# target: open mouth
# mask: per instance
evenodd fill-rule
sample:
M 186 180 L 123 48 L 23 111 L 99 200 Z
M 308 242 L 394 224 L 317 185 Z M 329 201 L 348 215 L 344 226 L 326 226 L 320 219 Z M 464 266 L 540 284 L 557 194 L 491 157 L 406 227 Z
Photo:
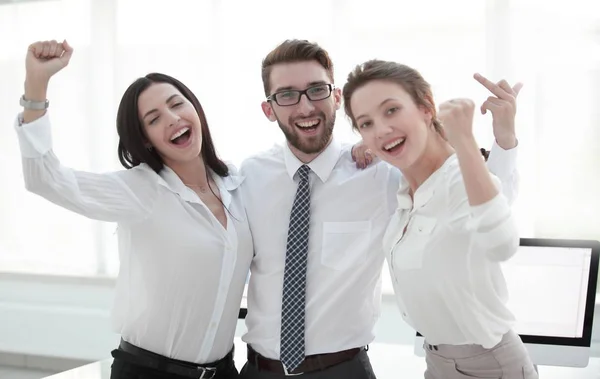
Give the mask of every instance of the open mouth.
M 181 146 L 185 145 L 190 141 L 191 135 L 191 129 L 188 127 L 184 127 L 171 136 L 170 141 L 172 143 L 176 145 Z
M 304 132 L 308 133 L 312 133 L 316 131 L 321 122 L 319 119 L 313 119 L 315 120 L 310 120 L 298 122 L 295 122 L 295 126 L 297 127 Z
M 389 153 L 395 153 L 400 151 L 404 145 L 406 140 L 404 136 L 403 138 L 399 138 L 386 144 L 383 146 L 383 150 Z

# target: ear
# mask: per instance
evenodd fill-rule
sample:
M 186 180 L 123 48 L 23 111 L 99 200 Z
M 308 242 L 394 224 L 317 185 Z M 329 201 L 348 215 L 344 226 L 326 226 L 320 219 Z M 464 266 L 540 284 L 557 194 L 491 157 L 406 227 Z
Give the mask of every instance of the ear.
M 423 116 L 424 120 L 428 126 L 431 123 L 433 119 L 433 115 L 431 111 L 426 107 L 421 105 L 419 108 L 420 111 Z
M 342 102 L 342 91 L 341 89 L 336 87 L 334 90 L 332 95 L 333 95 L 335 107 L 336 110 L 339 110 L 341 106 Z
M 276 121 L 278 119 L 277 118 L 272 107 L 270 102 L 266 101 L 262 101 L 261 105 L 263 112 L 268 119 L 272 122 Z

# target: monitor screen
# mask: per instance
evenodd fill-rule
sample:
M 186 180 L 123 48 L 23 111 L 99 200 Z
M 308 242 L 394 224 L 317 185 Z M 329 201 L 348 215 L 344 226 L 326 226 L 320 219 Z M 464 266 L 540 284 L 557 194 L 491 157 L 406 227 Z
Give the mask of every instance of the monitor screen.
M 527 246 L 520 246 L 518 252 L 508 261 L 501 264 L 508 289 L 509 297 L 507 305 L 514 314 L 517 321 L 514 328 L 519 335 L 571 338 L 582 338 L 584 331 L 584 323 L 591 265 L 592 249 L 583 247 Z
M 543 365 L 581 367 L 587 366 L 589 359 L 600 258 L 600 245 L 599 241 L 581 240 L 537 239 L 521 238 L 519 250 L 512 258 L 501 264 L 508 291 L 507 305 L 516 317 L 514 329 L 520 336 L 525 345 L 534 364 Z M 415 343 L 415 353 L 420 356 L 424 355 L 424 338 L 417 332 Z

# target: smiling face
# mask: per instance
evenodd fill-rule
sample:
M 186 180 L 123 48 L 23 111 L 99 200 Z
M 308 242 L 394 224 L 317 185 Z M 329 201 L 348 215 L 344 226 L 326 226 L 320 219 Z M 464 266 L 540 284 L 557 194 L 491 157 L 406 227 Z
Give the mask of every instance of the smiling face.
M 403 170 L 411 167 L 421 159 L 431 138 L 436 137 L 434 129 L 430 127 L 432 122 L 432 114 L 425 107 L 417 105 L 409 93 L 399 84 L 384 80 L 374 80 L 366 83 L 355 90 L 350 99 L 350 107 L 353 115 L 353 121 L 368 148 L 383 160 Z
M 271 94 L 271 100 L 262 103 L 262 107 L 265 114 L 270 121 L 277 121 L 289 144 L 296 154 L 306 158 L 317 155 L 324 150 L 331 140 L 336 113 L 341 103 L 341 91 L 333 87 L 326 70 L 316 61 L 303 61 L 299 62 L 277 64 L 273 66 L 270 74 Z M 304 91 L 308 91 L 298 96 L 297 91 Z
M 148 146 L 156 150 L 166 165 L 171 166 L 191 161 L 198 158 L 201 152 L 202 138 L 201 124 L 198 114 L 191 102 L 182 95 L 173 85 L 166 83 L 154 83 L 140 94 L 138 100 L 138 113 L 144 129 Z

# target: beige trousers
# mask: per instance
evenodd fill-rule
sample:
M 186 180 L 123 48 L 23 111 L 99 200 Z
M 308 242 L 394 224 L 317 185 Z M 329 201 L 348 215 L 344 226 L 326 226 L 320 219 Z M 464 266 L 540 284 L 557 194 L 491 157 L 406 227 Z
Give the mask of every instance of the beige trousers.
M 427 368 L 424 375 L 425 379 L 520 379 L 538 379 L 539 377 L 520 338 L 513 330 L 504 335 L 501 341 L 494 348 L 486 349 L 479 345 L 441 345 L 433 346 L 425 342 L 424 347 L 426 354 Z

